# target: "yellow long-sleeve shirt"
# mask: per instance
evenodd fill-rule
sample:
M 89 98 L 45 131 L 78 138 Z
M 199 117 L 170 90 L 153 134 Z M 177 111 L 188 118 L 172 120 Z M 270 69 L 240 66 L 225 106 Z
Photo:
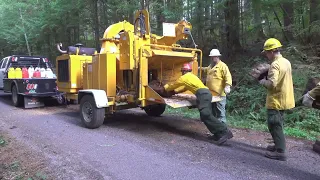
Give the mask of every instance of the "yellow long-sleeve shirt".
M 268 91 L 266 101 L 266 107 L 269 109 L 284 110 L 291 109 L 295 107 L 294 94 L 293 85 L 292 74 L 291 63 L 281 55 L 278 55 L 272 63 L 269 69 L 268 76 L 268 81 L 271 82 L 265 85 Z
M 197 76 L 190 72 L 183 75 L 175 81 L 176 82 L 166 84 L 164 87 L 166 91 L 171 91 L 175 90 L 176 93 L 187 91 L 187 90 L 195 94 L 198 89 L 204 88 L 208 89 Z
M 232 77 L 228 67 L 225 63 L 220 60 L 215 66 L 210 65 L 207 67 L 202 69 L 205 71 L 203 72 L 207 74 L 206 83 L 206 84 L 211 92 L 212 91 L 213 94 L 218 94 L 222 96 L 226 96 L 225 92 L 224 91 L 225 86 L 228 85 L 232 86 Z

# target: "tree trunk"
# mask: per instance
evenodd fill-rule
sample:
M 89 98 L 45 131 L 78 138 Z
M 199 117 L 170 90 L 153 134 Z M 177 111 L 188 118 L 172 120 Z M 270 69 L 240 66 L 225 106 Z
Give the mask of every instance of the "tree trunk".
M 283 11 L 283 15 L 284 29 L 286 36 L 289 39 L 293 39 L 293 19 L 294 15 L 293 6 L 293 2 L 291 1 L 285 1 L 281 6 Z
M 256 41 L 261 41 L 265 39 L 266 37 L 263 31 L 262 25 L 261 14 L 261 0 L 252 0 L 252 7 L 254 19 L 254 25 L 256 28 Z
M 132 8 L 129 8 L 128 11 L 128 16 L 127 14 L 128 18 L 127 16 L 128 22 L 133 22 L 134 20 L 134 13 L 135 9 L 132 7 L 134 7 L 133 4 L 134 3 L 133 0 L 128 0 L 127 3 L 128 1 L 128 6 Z M 144 7 L 143 9 L 145 9 Z
M 189 21 L 191 17 L 190 12 L 190 0 L 187 0 L 187 18 Z
M 203 16 L 204 12 L 204 1 L 202 0 L 197 0 L 197 19 L 196 17 L 197 21 L 197 26 L 198 36 L 198 40 L 199 40 L 201 41 L 197 44 L 199 44 L 199 48 L 202 49 L 204 40 L 203 34 L 204 24 L 205 23 L 204 20 Z
M 210 15 L 210 19 L 211 17 L 210 22 L 211 20 L 210 24 L 211 28 L 210 26 L 210 34 L 213 35 L 214 35 L 214 28 L 215 22 L 214 24 L 215 17 L 215 13 L 214 4 L 215 3 L 211 2 L 210 7 L 210 12 L 211 10 Z
M 94 0 L 93 3 L 93 18 L 94 28 L 95 44 L 95 48 L 97 48 L 99 52 L 100 45 L 100 43 L 99 36 L 100 36 L 99 29 L 99 23 L 98 8 L 98 1 L 100 0 Z
M 102 18 L 101 23 L 104 27 L 108 27 L 108 17 L 107 13 L 108 15 L 107 9 L 108 11 L 108 5 L 107 7 L 108 3 L 108 2 L 109 1 L 106 0 L 102 1 L 102 8 L 101 6 Z
M 174 9 L 171 11 L 174 12 L 176 14 L 175 21 L 179 21 L 183 18 L 185 13 L 184 12 L 184 7 L 183 9 L 184 3 L 184 1 L 182 0 L 176 0 L 174 5 Z
M 212 4 L 212 1 L 210 0 L 206 0 L 205 3 L 205 26 L 206 24 L 205 31 L 208 36 L 210 33 L 210 26 L 211 28 L 210 23 L 211 25 L 210 20 L 210 1 Z
M 224 11 L 225 13 L 225 21 L 226 27 L 225 31 L 226 33 L 227 57 L 229 57 L 231 56 L 231 52 L 237 52 L 241 51 L 242 48 L 240 43 L 239 32 L 239 15 L 238 0 L 226 0 L 225 4 L 225 8 L 226 7 Z
M 283 33 L 283 35 L 286 41 L 290 41 L 289 40 L 284 29 L 280 19 L 276 11 L 273 9 L 274 14 L 279 24 L 279 26 L 280 26 Z
M 320 15 L 319 10 L 320 0 L 310 0 L 310 23 L 314 22 L 315 21 L 320 20 Z

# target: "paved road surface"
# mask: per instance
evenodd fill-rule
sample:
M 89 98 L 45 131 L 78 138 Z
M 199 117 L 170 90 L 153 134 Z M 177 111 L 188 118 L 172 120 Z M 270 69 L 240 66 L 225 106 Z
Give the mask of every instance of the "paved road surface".
M 62 106 L 54 106 L 37 109 L 25 110 L 11 106 L 10 96 L 0 94 L 0 130 L 8 133 L 37 153 L 41 153 L 45 158 L 49 168 L 57 179 L 103 179 L 154 180 L 181 179 L 185 180 L 192 179 L 226 179 L 230 180 L 249 179 L 269 180 L 274 179 L 320 179 L 320 156 L 311 150 L 311 141 L 288 139 L 289 158 L 287 162 L 275 161 L 263 157 L 266 140 L 268 134 L 246 130 L 233 129 L 235 137 L 225 145 L 220 147 L 213 144 L 206 140 L 206 127 L 198 121 L 193 119 L 185 119 L 167 115 L 157 118 L 150 118 L 143 111 L 137 110 L 121 111 L 112 117 L 108 117 L 103 126 L 98 129 L 91 130 L 84 128 L 81 124 L 76 105 L 66 107 Z

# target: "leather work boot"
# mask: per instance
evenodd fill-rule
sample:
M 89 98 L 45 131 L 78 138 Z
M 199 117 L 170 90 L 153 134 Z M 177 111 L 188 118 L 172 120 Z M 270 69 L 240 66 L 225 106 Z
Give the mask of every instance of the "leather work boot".
M 209 137 L 208 135 L 208 140 L 212 140 L 215 141 L 219 140 L 219 137 L 216 135 L 210 135 Z
M 267 151 L 265 155 L 265 157 L 272 159 L 283 161 L 286 161 L 287 158 L 285 153 L 281 153 L 277 151 L 272 151 L 274 152 L 268 151 Z
M 273 152 L 276 151 L 275 145 L 268 145 L 266 149 L 269 151 Z
M 218 137 L 215 138 L 217 139 L 213 139 L 217 145 L 221 145 L 227 141 L 227 140 L 232 138 L 233 137 L 233 133 L 228 129 L 227 130 L 222 136 Z

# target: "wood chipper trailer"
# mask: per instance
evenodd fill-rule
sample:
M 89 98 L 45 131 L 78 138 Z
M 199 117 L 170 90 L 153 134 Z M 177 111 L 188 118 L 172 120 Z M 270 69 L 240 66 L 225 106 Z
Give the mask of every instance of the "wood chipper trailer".
M 140 10 L 135 13 L 135 19 L 134 24 L 124 21 L 112 25 L 107 28 L 102 39 L 102 44 L 100 52 L 92 55 L 92 63 L 88 55 L 70 55 L 64 54 L 56 58 L 58 78 L 57 84 L 60 91 L 65 91 L 67 100 L 77 100 L 80 104 L 80 114 L 83 124 L 88 128 L 97 128 L 103 124 L 106 113 L 111 114 L 119 110 L 140 107 L 150 116 L 160 116 L 165 110 L 167 104 L 174 108 L 195 106 L 195 96 L 190 92 L 184 92 L 176 95 L 170 98 L 163 98 L 148 85 L 152 80 L 157 80 L 161 83 L 175 82 L 181 75 L 181 68 L 184 63 L 192 63 L 193 74 L 198 74 L 198 57 L 202 66 L 202 51 L 195 48 L 184 48 L 175 43 L 179 40 L 186 39 L 190 36 L 191 24 L 184 19 L 176 24 L 164 24 L 164 36 L 158 36 L 150 33 L 149 15 L 146 10 Z M 219 101 L 221 97 L 214 97 L 211 101 Z M 79 59 L 83 59 L 80 64 Z M 82 68 L 78 67 L 82 64 Z

